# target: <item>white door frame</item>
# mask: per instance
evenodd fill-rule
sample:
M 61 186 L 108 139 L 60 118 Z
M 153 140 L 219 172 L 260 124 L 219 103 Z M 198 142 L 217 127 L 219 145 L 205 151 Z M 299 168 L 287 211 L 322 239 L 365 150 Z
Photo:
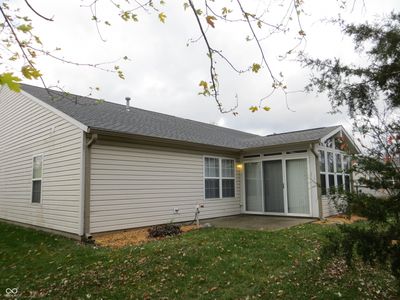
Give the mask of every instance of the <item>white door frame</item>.
M 244 213 L 249 214 L 267 215 L 284 216 L 289 216 L 312 217 L 312 210 L 311 187 L 311 181 L 309 151 L 302 153 L 292 153 L 288 154 L 284 152 L 280 155 L 264 156 L 257 157 L 255 158 L 243 159 L 243 164 L 254 162 L 261 162 L 261 178 L 263 178 L 263 166 L 262 162 L 265 161 L 282 160 L 282 178 L 284 186 L 283 190 L 284 196 L 284 213 L 265 212 L 264 195 L 264 184 L 262 184 L 262 205 L 263 211 L 261 212 L 247 211 L 245 195 L 245 175 L 243 172 L 243 193 L 242 193 L 244 201 L 243 200 Z M 308 189 L 309 209 L 309 214 L 288 213 L 288 209 L 287 186 L 286 165 L 286 161 L 295 159 L 305 159 L 307 166 Z

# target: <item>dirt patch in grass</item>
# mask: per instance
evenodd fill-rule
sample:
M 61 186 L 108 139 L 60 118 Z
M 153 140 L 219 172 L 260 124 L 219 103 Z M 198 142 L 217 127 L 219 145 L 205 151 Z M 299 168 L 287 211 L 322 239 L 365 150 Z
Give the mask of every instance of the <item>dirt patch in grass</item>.
M 323 225 L 328 224 L 326 225 L 335 224 L 351 224 L 357 221 L 364 220 L 366 220 L 366 218 L 361 217 L 354 215 L 353 215 L 349 218 L 348 216 L 342 215 L 338 215 L 334 216 L 328 217 L 324 220 L 320 220 L 313 223 L 317 224 L 321 224 Z
M 151 241 L 163 239 L 164 238 L 153 238 L 149 237 L 148 232 L 149 227 L 144 227 L 146 228 L 132 229 L 126 230 L 99 234 L 94 236 L 95 242 L 99 246 L 115 248 L 119 248 L 127 246 L 137 245 Z M 183 233 L 194 230 L 198 229 L 196 225 L 184 225 L 180 227 Z

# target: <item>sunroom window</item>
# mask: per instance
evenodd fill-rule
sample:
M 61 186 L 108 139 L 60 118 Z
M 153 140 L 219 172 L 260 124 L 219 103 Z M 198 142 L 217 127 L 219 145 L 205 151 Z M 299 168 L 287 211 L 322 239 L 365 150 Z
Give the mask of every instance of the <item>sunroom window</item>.
M 328 149 L 319 151 L 320 165 L 320 171 L 321 193 L 323 195 L 329 194 L 329 190 L 343 190 L 350 191 L 350 175 L 348 170 L 350 165 L 348 156 L 341 153 L 334 152 Z
M 324 144 L 325 147 L 332 148 L 333 144 L 332 138 L 328 139 L 327 139 Z

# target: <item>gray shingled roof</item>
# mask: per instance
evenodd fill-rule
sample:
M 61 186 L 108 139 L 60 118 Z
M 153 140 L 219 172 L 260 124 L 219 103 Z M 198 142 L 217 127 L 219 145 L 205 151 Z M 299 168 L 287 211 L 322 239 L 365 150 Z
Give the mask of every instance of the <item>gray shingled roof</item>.
M 22 90 L 59 110 L 92 129 L 121 133 L 153 137 L 235 149 L 242 149 L 293 143 L 315 141 L 323 137 L 339 126 L 312 129 L 265 136 L 261 136 L 191 120 L 131 107 L 129 112 L 124 105 L 105 101 L 100 103 L 96 99 L 59 92 L 29 85 L 21 84 Z
M 248 140 L 244 141 L 246 145 L 246 148 L 254 148 L 268 146 L 273 146 L 285 144 L 290 144 L 295 143 L 317 141 L 324 137 L 336 129 L 341 126 L 333 126 L 329 127 L 325 127 L 309 129 L 283 133 L 277 134 L 273 134 L 257 138 L 252 138 Z

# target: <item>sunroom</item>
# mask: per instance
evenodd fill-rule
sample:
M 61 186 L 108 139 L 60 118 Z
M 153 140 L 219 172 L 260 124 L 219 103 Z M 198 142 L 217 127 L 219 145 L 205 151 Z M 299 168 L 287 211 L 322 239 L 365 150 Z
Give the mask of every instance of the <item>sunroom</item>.
M 350 161 L 350 153 L 358 152 L 357 148 L 343 128 L 339 127 L 328 135 L 316 140 L 262 148 L 244 153 L 242 157 L 243 170 L 242 185 L 243 213 L 303 217 L 325 217 L 336 213 L 334 206 L 329 200 L 329 193 L 339 189 L 350 190 L 351 186 L 351 176 L 348 172 Z

